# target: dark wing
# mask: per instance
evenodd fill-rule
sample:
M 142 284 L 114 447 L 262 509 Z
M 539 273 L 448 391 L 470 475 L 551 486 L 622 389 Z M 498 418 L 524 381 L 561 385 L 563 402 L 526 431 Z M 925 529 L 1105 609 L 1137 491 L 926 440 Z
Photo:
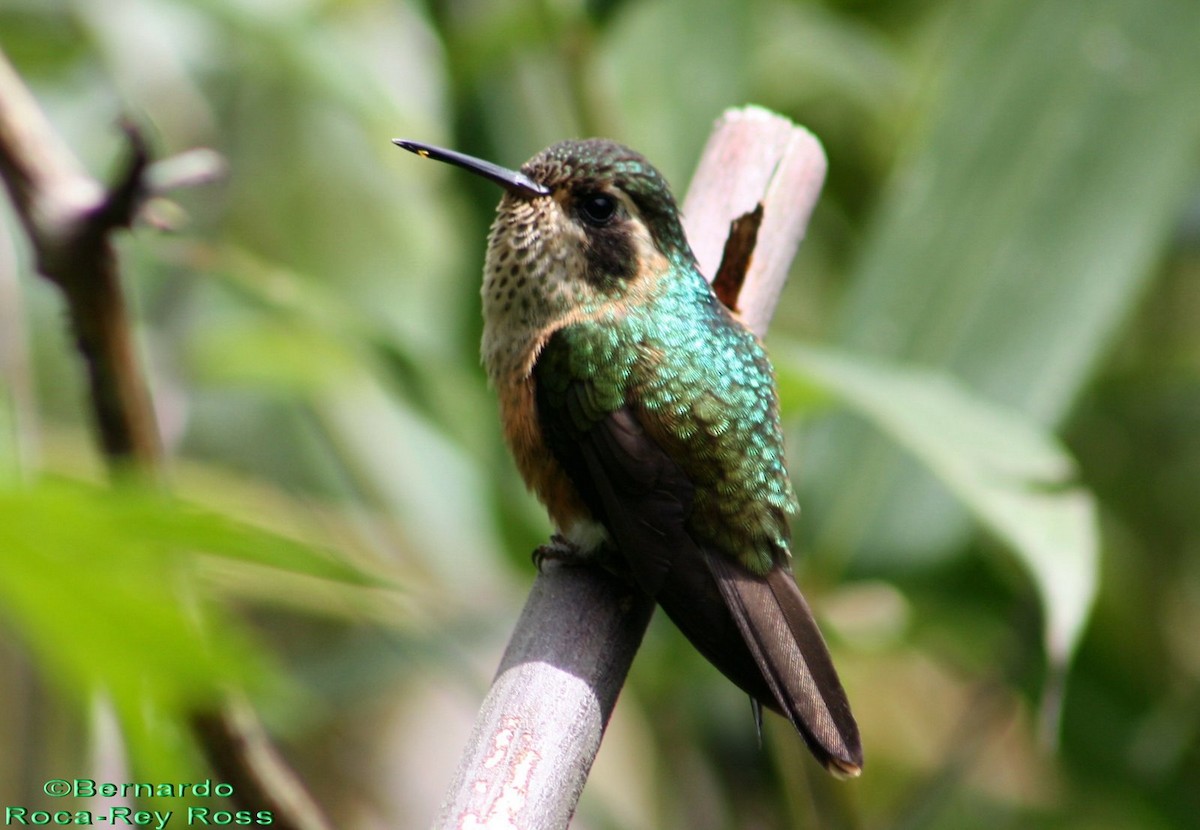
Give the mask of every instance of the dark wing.
M 728 556 L 699 544 L 686 529 L 694 487 L 680 466 L 647 434 L 630 406 L 606 412 L 586 380 L 570 377 L 569 341 L 560 331 L 550 339 L 535 368 L 538 412 L 548 446 L 594 515 L 604 524 L 627 562 L 635 582 L 657 601 L 694 646 L 724 674 L 757 701 L 787 716 L 803 737 L 816 757 L 835 774 L 857 775 L 863 761 L 858 730 L 822 636 L 789 570 L 780 564 L 765 576 L 755 575 Z

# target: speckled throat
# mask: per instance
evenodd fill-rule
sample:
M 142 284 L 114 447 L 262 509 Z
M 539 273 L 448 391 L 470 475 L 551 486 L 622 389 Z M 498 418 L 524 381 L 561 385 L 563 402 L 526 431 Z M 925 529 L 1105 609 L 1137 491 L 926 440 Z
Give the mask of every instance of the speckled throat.
M 527 193 L 510 191 L 500 202 L 489 238 L 482 291 L 484 324 L 482 358 L 493 386 L 527 374 L 542 342 L 559 327 L 595 315 L 601 308 L 628 304 L 645 298 L 669 269 L 668 255 L 692 263 L 674 202 L 665 181 L 643 157 L 623 146 L 600 140 L 562 142 L 538 154 L 521 168 L 520 174 L 545 188 L 548 194 L 531 199 Z M 578 205 L 581 198 L 599 193 L 616 201 L 623 221 L 618 232 L 585 232 Z

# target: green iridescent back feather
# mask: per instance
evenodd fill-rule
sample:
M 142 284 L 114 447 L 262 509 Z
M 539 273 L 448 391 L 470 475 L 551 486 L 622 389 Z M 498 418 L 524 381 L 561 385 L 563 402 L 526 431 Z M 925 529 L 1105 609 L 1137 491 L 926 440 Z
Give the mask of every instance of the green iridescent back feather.
M 772 370 L 759 341 L 727 313 L 687 256 L 673 257 L 671 276 L 657 280 L 651 295 L 637 303 L 602 311 L 596 318 L 566 326 L 556 337 L 565 347 L 548 350 L 540 359 L 537 375 L 546 399 L 579 436 L 614 410 L 629 405 L 696 487 L 688 528 L 696 540 L 730 555 L 755 572 L 763 573 L 787 555 L 790 517 L 798 509 L 786 469 Z M 568 395 L 568 390 L 581 384 L 583 391 Z

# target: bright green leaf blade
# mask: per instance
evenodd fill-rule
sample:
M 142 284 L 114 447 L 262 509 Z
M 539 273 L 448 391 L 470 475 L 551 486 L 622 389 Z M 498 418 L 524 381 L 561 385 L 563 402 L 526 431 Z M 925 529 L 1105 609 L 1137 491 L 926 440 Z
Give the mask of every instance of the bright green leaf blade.
M 1059 423 L 1138 300 L 1195 180 L 1200 121 L 1195 79 L 1200 76 L 1200 5 L 1192 0 L 1104 0 L 1083 4 L 1023 2 L 957 5 L 944 26 L 948 58 L 933 79 L 932 109 L 914 135 L 918 149 L 902 157 L 864 246 L 834 339 L 848 349 L 946 369 L 986 397 L 1015 407 L 1045 424 Z M 942 488 L 851 425 L 842 422 L 816 437 L 809 472 L 817 496 L 853 506 L 854 521 L 835 519 L 817 531 L 822 544 L 893 562 L 944 555 L 962 541 L 969 527 Z
M 304 576 L 370 587 L 388 587 L 390 582 L 324 550 L 262 527 L 252 525 L 162 494 L 154 490 L 128 486 L 112 491 L 64 481 L 42 482 L 34 491 L 7 494 L 0 497 L 12 499 L 60 500 L 63 511 L 92 510 L 103 515 L 103 523 L 115 532 L 132 534 L 135 546 L 149 555 L 200 553 L 235 561 L 287 571 Z
M 97 687 L 107 691 L 120 711 L 134 712 L 143 700 L 152 700 L 176 712 L 216 699 L 225 684 L 261 681 L 263 661 L 233 627 L 223 623 L 187 584 L 187 560 L 162 549 L 162 538 L 144 532 L 145 511 L 125 511 L 121 493 L 45 481 L 28 489 L 0 492 L 0 614 L 21 633 L 42 664 L 69 695 L 79 696 Z
M 1045 608 L 1045 642 L 1052 666 L 1061 667 L 1069 660 L 1085 625 L 1096 594 L 1099 563 L 1099 547 L 1095 504 L 1089 492 L 1075 484 L 1073 460 L 1050 434 L 1013 409 L 990 405 L 944 375 L 924 370 L 899 368 L 830 350 L 778 343 L 773 351 L 785 396 L 792 385 L 820 385 L 925 465 L 976 518 L 1010 546 L 1032 576 Z
M 326 553 L 280 535 L 132 486 L 110 489 L 57 480 L 43 480 L 30 487 L 0 489 L 0 621 L 25 642 L 39 667 L 70 699 L 87 700 L 98 690 L 120 716 L 136 764 L 159 770 L 187 765 L 186 735 L 179 726 L 196 711 L 219 704 L 231 688 L 279 688 L 270 657 L 253 646 L 243 630 L 228 621 L 210 597 L 213 586 L 195 566 L 198 554 L 351 585 L 380 586 L 386 583 Z M 254 578 L 270 578 L 271 571 L 258 571 Z
M 154 494 L 126 494 L 120 503 L 123 519 L 131 524 L 136 524 L 143 539 L 164 549 L 187 550 L 245 563 L 273 568 L 311 577 L 362 586 L 385 587 L 391 583 L 327 552 L 277 533 L 175 501 L 168 501 Z

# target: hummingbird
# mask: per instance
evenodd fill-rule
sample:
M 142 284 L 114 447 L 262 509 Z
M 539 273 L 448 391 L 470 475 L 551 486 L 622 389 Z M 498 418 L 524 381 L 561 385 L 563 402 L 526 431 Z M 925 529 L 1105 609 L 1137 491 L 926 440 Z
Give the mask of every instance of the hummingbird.
M 694 646 L 756 703 L 782 714 L 793 724 L 819 762 L 838 777 L 857 777 L 863 762 L 859 732 L 826 644 L 790 569 L 790 518 L 799 510 L 786 467 L 774 372 L 760 341 L 721 303 L 703 276 L 686 239 L 675 200 L 664 177 L 639 153 L 606 139 L 569 140 L 552 145 L 515 170 L 430 144 L 396 138 L 393 143 L 418 155 L 462 167 L 504 188 L 488 240 L 482 287 L 482 362 L 498 398 L 504 437 L 524 481 L 546 507 L 557 532 L 534 559 L 598 560 L 653 598 Z

